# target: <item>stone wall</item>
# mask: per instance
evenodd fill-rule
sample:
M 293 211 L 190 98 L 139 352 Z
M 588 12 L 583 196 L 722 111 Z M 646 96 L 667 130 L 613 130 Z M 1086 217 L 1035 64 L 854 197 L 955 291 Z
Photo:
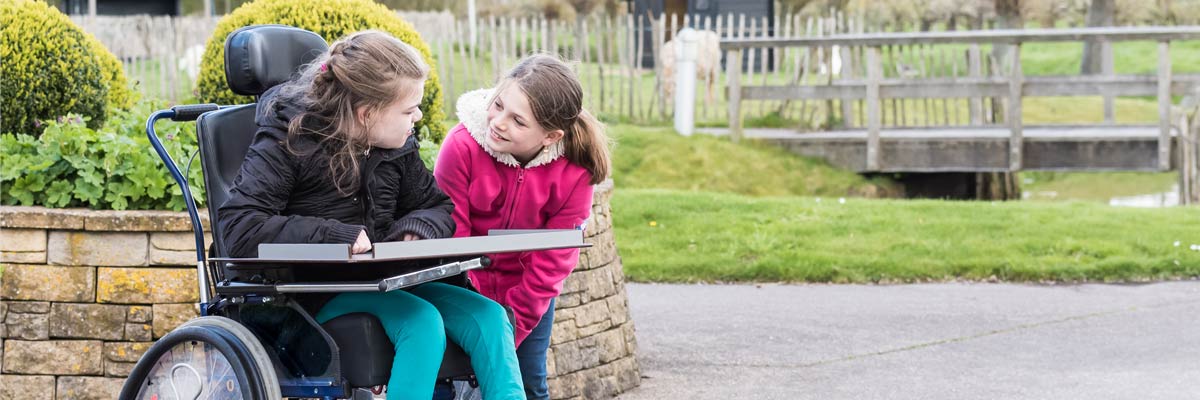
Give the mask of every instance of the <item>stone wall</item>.
M 48 209 L 36 207 L 0 207 L 0 378 L 0 399 L 114 399 L 134 363 L 153 341 L 198 314 L 194 239 L 187 213 L 134 211 L 130 212 Z M 628 317 L 621 264 L 613 240 L 609 204 L 611 183 L 597 187 L 593 220 L 585 234 L 594 246 L 582 253 L 579 267 L 564 285 L 564 292 L 557 302 L 552 348 L 548 359 L 552 396 L 557 399 L 607 399 L 640 383 L 636 359 L 633 323 Z

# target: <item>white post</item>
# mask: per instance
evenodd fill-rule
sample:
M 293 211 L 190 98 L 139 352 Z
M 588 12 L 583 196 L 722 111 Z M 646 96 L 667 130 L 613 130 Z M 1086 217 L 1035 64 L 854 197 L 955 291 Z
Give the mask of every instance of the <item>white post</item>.
M 677 132 L 685 136 L 689 136 L 693 133 L 694 125 L 694 119 L 696 80 L 697 39 L 695 30 L 689 28 L 683 28 L 676 36 L 678 44 L 674 50 L 676 54 L 675 76 L 674 125 Z
M 468 8 L 468 20 L 469 42 L 470 48 L 474 49 L 477 43 L 477 19 L 476 0 L 467 0 Z

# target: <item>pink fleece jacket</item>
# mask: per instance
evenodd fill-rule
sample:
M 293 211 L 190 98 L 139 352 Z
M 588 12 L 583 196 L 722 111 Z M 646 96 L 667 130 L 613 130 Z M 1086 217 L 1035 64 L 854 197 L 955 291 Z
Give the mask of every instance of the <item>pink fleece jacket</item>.
M 453 217 L 457 226 L 455 237 L 484 236 L 492 229 L 581 229 L 590 214 L 593 192 L 590 172 L 567 160 L 560 145 L 553 146 L 525 165 L 521 165 L 509 154 L 490 151 L 483 140 L 487 130 L 486 109 L 491 90 L 481 90 L 462 95 L 458 102 L 458 115 L 461 122 L 445 137 L 434 171 L 438 186 L 450 196 L 455 206 Z M 515 316 L 515 341 L 518 347 L 540 320 L 550 303 L 560 292 L 564 281 L 578 263 L 579 249 L 564 249 L 511 254 L 493 254 L 490 268 L 468 272 L 473 284 L 483 295 L 511 308 Z

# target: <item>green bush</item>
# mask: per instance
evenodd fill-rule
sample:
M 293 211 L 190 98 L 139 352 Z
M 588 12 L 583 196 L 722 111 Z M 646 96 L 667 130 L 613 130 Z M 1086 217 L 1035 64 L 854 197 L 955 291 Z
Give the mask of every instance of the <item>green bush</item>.
M 366 29 L 376 29 L 387 32 L 418 49 L 430 66 L 436 65 L 428 46 L 413 27 L 384 6 L 369 0 L 258 0 L 238 8 L 219 22 L 206 47 L 197 84 L 197 90 L 200 101 L 222 104 L 243 104 L 253 102 L 252 97 L 236 95 L 229 90 L 225 80 L 223 67 L 225 38 L 233 31 L 244 26 L 263 24 L 283 24 L 297 27 L 315 32 L 330 42 L 349 34 Z M 445 134 L 443 100 L 436 69 L 432 68 L 424 89 L 424 97 L 420 107 L 425 116 L 415 127 L 421 136 L 440 143 Z
M 0 167 L 0 203 L 7 205 L 45 206 L 54 208 L 69 207 L 89 207 L 95 209 L 162 209 L 183 210 L 185 206 L 180 189 L 152 149 L 144 132 L 146 116 L 164 105 L 141 102 L 131 110 L 110 110 L 108 120 L 98 129 L 89 128 L 82 117 L 76 115 L 46 121 L 40 137 L 24 134 L 0 134 L 0 156 L 4 161 Z M 196 148 L 195 123 L 176 123 L 168 121 L 157 124 L 157 131 L 169 153 L 187 174 L 192 193 L 199 205 L 203 203 L 202 176 L 198 162 L 189 169 L 183 167 Z
M 134 100 L 134 93 L 129 89 L 120 62 L 96 39 L 83 31 L 61 12 L 46 3 L 29 0 L 0 0 L 0 71 L 0 128 L 0 132 L 22 132 L 37 135 L 40 131 L 37 121 L 77 113 L 88 118 L 90 126 L 97 127 L 104 121 L 106 111 L 111 108 L 128 108 Z

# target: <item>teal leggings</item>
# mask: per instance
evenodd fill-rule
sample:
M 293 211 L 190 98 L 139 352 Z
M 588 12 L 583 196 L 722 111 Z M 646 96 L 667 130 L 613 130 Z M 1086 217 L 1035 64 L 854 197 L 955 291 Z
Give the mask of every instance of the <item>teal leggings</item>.
M 377 316 L 393 344 L 396 353 L 388 383 L 387 400 L 405 399 L 430 400 L 445 350 L 447 338 L 460 345 L 469 356 L 484 398 L 489 400 L 524 399 L 524 391 L 515 350 L 513 328 L 504 309 L 497 303 L 475 292 L 456 286 L 439 283 L 427 283 L 405 291 L 395 291 L 383 293 L 346 293 L 336 296 L 319 311 L 315 318 L 319 324 L 349 313 L 364 312 Z

